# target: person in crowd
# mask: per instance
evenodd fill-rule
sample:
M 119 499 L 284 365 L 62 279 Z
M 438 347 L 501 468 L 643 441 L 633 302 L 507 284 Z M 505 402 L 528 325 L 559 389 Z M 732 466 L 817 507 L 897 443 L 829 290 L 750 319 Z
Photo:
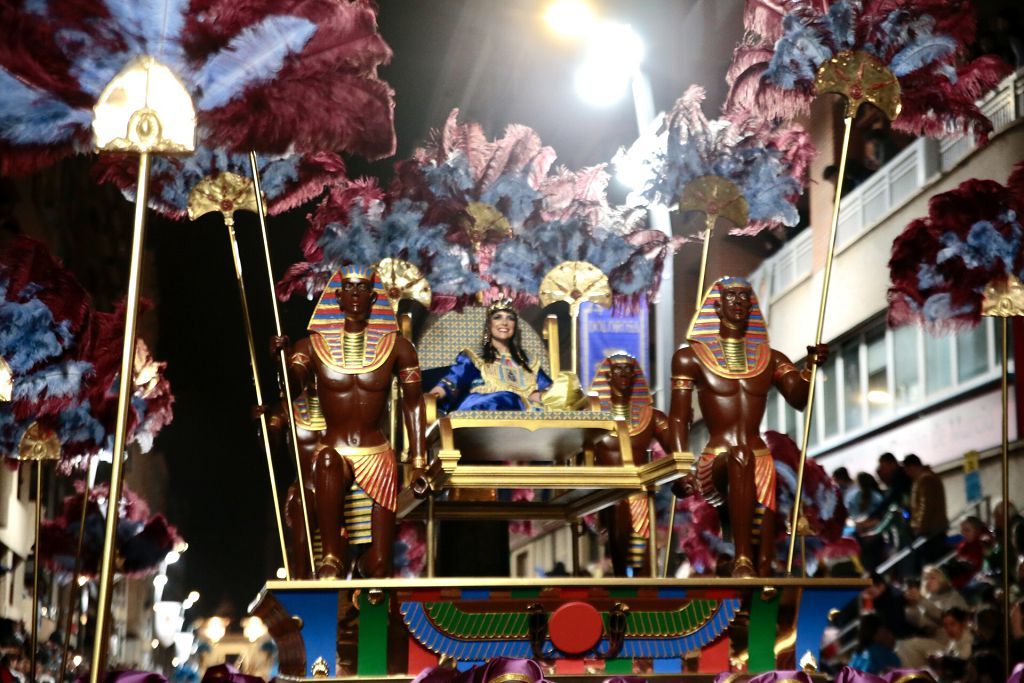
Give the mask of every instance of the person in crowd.
M 959 607 L 951 607 L 942 613 L 942 629 L 948 642 L 944 654 L 951 657 L 966 660 L 972 652 L 974 638 L 970 626 L 970 614 L 967 609 Z
M 864 166 L 873 173 L 890 161 L 897 153 L 896 146 L 889 131 L 881 127 L 873 127 L 864 132 Z
M 856 484 L 848 493 L 844 501 L 854 529 L 853 535 L 860 546 L 860 561 L 865 571 L 872 573 L 885 558 L 885 539 L 883 534 L 877 532 L 877 527 L 867 528 L 858 526 L 858 522 L 865 520 L 881 501 L 883 496 L 876 480 L 870 473 L 862 472 L 857 475 Z
M 900 667 L 901 661 L 893 648 L 895 640 L 893 635 L 887 624 L 877 613 L 870 612 L 864 614 L 860 617 L 857 643 L 857 648 L 849 663 L 850 667 L 870 674 L 880 674 L 887 669 Z
M 905 594 L 907 603 L 906 616 L 909 623 L 920 630 L 922 635 L 901 640 L 896 644 L 896 651 L 905 667 L 914 668 L 924 668 L 927 664 L 928 656 L 936 652 L 944 651 L 949 644 L 949 638 L 943 627 L 943 615 L 950 609 L 954 607 L 966 610 L 967 604 L 963 597 L 952 586 L 945 574 L 937 566 L 926 566 L 922 574 L 922 589 L 908 588 Z
M 887 451 L 880 456 L 877 469 L 878 478 L 886 487 L 884 494 L 868 513 L 855 522 L 856 533 L 859 537 L 874 535 L 888 537 L 894 550 L 901 548 L 909 543 L 910 530 L 905 521 L 903 511 L 907 508 L 912 482 L 893 454 Z M 909 568 L 910 563 L 903 562 Z M 919 571 L 913 574 L 919 576 Z
M 990 531 L 981 518 L 976 516 L 969 516 L 960 523 L 960 532 L 962 539 L 957 545 L 955 551 L 955 557 L 946 565 L 946 572 L 955 588 L 962 591 L 968 586 L 983 567 L 985 555 L 989 552 L 993 541 Z
M 903 469 L 912 481 L 911 494 L 911 511 L 910 524 L 915 540 L 926 539 L 918 554 L 919 563 L 935 562 L 947 553 L 948 548 L 945 536 L 949 525 L 947 513 L 944 487 L 940 478 L 930 467 L 923 465 L 917 454 L 909 454 L 904 458 Z
M 1002 634 L 1003 619 L 999 609 L 990 605 L 982 605 L 976 610 L 974 625 L 974 635 L 972 647 L 972 652 L 994 649 L 999 651 L 1003 646 Z
M 862 593 L 866 604 L 870 604 L 872 611 L 880 616 L 896 639 L 904 639 L 917 634 L 917 630 L 910 623 L 907 618 L 906 613 L 909 604 L 903 592 L 882 575 L 873 574 L 871 578 L 871 585 Z
M 833 473 L 832 478 L 839 487 L 844 501 L 845 502 L 848 493 L 853 489 L 854 483 L 846 467 L 838 467 Z
M 1009 525 L 1011 544 L 1017 547 L 1011 549 L 1011 561 L 1020 551 L 1024 544 L 1018 537 L 1024 533 L 1023 521 L 1012 501 L 1006 506 L 1003 501 L 999 501 L 993 508 L 993 544 L 985 560 L 986 573 L 1001 583 L 1002 579 L 1003 563 L 1002 557 L 1003 549 L 1003 531 L 1005 523 Z

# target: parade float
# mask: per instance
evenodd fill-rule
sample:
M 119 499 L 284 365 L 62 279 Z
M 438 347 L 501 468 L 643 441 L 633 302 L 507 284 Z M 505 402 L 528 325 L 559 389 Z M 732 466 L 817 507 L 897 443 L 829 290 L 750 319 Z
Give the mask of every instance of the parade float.
M 281 679 L 409 680 L 427 671 L 489 671 L 484 681 L 762 673 L 782 668 L 817 672 L 830 619 L 868 584 L 863 578 L 807 577 L 806 542 L 833 543 L 845 513 L 821 468 L 807 460 L 808 416 L 800 443 L 760 429 L 770 390 L 810 415 L 818 367 L 829 357 L 822 335 L 849 132 L 861 104 L 875 105 L 896 125 L 927 135 L 988 131 L 972 101 L 1004 72 L 993 60 L 956 64 L 971 38 L 959 21 L 968 4 L 892 9 L 882 2 L 784 3 L 784 9 L 747 8 L 755 37 L 740 47 L 730 73 L 733 89 L 724 116 L 709 121 L 701 110 L 703 90 L 690 88 L 655 129 L 620 154 L 618 161 L 642 169 L 642 186 L 623 207 L 609 202 L 606 165 L 565 169 L 533 129 L 513 123 L 496 139 L 454 111 L 423 146 L 396 164 L 391 185 L 347 177 L 341 152 L 379 159 L 395 152 L 391 91 L 374 71 L 390 57 L 368 2 L 158 2 L 141 5 L 97 0 L 85 7 L 52 1 L 43 16 L 17 3 L 2 10 L 23 35 L 0 53 L 0 81 L 6 85 L 1 171 L 28 173 L 69 154 L 98 152 L 97 177 L 120 187 L 135 204 L 130 278 L 123 320 L 93 332 L 79 319 L 57 324 L 45 357 L 25 359 L 22 340 L 0 348 L 11 384 L 8 454 L 35 461 L 90 452 L 62 432 L 79 386 L 36 387 L 31 373 L 51 361 L 69 381 L 84 374 L 78 349 L 111 351 L 94 337 L 115 330 L 123 341 L 119 370 L 104 356 L 103 382 L 89 407 L 105 425 L 92 437 L 113 452 L 110 486 L 65 502 L 65 517 L 45 525 L 49 568 L 98 574 L 97 633 L 107 627 L 110 578 L 172 548 L 175 532 L 132 501 L 105 505 L 103 552 L 73 543 L 75 515 L 80 535 L 100 523 L 97 500 L 121 489 L 125 445 L 162 425 L 159 404 L 167 395 L 139 375 L 149 357 L 136 347 L 140 263 L 147 209 L 175 219 L 220 212 L 231 242 L 284 578 L 267 582 L 250 607 L 276 641 Z M 845 130 L 817 328 L 802 368 L 772 346 L 753 286 L 741 277 L 703 282 L 713 228 L 724 218 L 740 236 L 795 222 L 812 148 L 793 118 L 829 92 L 846 99 Z M 616 577 L 583 577 L 577 550 L 570 578 L 511 578 L 439 575 L 439 538 L 446 522 L 559 522 L 578 530 L 589 518 L 605 531 Z M 301 246 L 304 258 L 270 285 L 275 333 L 270 341 L 282 391 L 271 396 L 259 381 L 266 340 L 255 340 L 234 228 L 236 211 L 256 212 L 271 279 L 268 221 L 317 196 Z M 635 316 L 657 292 L 662 263 L 687 241 L 703 241 L 696 313 L 686 326 L 688 344 L 675 353 L 664 412 L 650 399 L 647 331 Z M 396 578 L 394 547 L 409 524 L 425 527 L 423 575 Z M 700 235 L 674 237 L 649 226 L 646 210 L 654 206 L 705 216 Z M 623 348 L 594 347 L 582 321 L 599 313 L 635 332 Z M 317 303 L 303 335 L 285 336 L 276 302 L 298 295 Z M 680 499 L 680 533 L 659 545 L 656 492 L 666 486 Z M 273 466 L 275 448 L 289 453 L 296 479 L 284 497 Z M 668 577 L 668 568 L 681 548 L 706 570 L 687 578 Z M 89 673 L 93 683 L 106 674 L 106 639 L 96 639 Z M 709 435 L 692 453 L 688 431 L 698 405 Z M 903 313 L 935 310 L 913 291 L 896 300 Z M 728 524 L 729 553 L 709 548 L 710 539 L 722 540 L 719 514 Z M 158 407 L 140 414 L 133 390 Z M 474 555 L 473 538 L 463 538 L 462 554 Z

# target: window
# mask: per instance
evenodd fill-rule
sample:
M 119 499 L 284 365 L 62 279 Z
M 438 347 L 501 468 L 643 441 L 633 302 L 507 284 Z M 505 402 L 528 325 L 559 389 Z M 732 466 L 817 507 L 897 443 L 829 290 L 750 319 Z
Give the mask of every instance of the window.
M 867 391 L 866 395 L 869 421 L 874 423 L 889 413 L 892 402 L 892 397 L 889 391 L 887 353 L 885 327 L 879 327 L 867 333 L 865 339 L 867 362 Z
M 822 441 L 834 441 L 870 426 L 880 425 L 894 417 L 903 416 L 930 401 L 943 400 L 962 390 L 995 379 L 999 373 L 999 320 L 985 319 L 978 328 L 955 335 L 933 337 L 913 325 L 890 330 L 879 324 L 838 344 L 833 344 L 830 359 L 818 372 L 819 382 L 816 395 L 815 420 L 809 439 L 811 448 Z M 785 412 L 782 418 L 788 429 L 795 424 L 794 439 L 801 435 L 802 420 L 798 413 Z
M 892 331 L 893 345 L 894 406 L 897 411 L 904 407 L 920 403 L 923 397 L 921 387 L 919 372 L 919 357 L 918 348 L 920 333 L 919 328 L 907 325 L 896 329 Z
M 965 382 L 984 373 L 989 368 L 988 347 L 987 341 L 989 326 L 982 323 L 972 330 L 959 334 L 956 339 L 957 353 L 957 376 L 958 382 Z
M 820 410 L 824 415 L 824 435 L 826 439 L 839 434 L 838 391 L 838 381 L 836 356 L 832 355 L 829 359 L 818 371 L 819 385 L 817 389 L 817 396 L 815 410 Z
M 859 427 L 863 424 L 863 395 L 860 377 L 860 347 L 856 339 L 844 345 L 841 353 L 843 385 L 844 422 L 843 426 L 845 431 L 850 431 Z
M 926 393 L 931 394 L 952 386 L 952 336 L 937 337 L 926 333 L 924 337 Z

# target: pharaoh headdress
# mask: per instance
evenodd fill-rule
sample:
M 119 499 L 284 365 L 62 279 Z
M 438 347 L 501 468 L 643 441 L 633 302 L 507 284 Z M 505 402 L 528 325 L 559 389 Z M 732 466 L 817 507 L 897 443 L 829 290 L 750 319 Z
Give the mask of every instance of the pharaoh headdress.
M 752 287 L 748 281 L 742 278 L 726 277 L 718 280 L 711 286 L 704 298 L 703 304 L 691 323 L 687 337 L 695 353 L 705 366 L 719 376 L 730 378 L 743 378 L 752 377 L 763 371 L 770 361 L 771 355 L 765 322 Z M 751 287 L 751 304 L 748 324 L 745 336 L 746 371 L 729 370 L 723 346 L 719 335 L 720 321 L 715 305 L 720 301 L 723 290 L 736 287 Z
M 635 373 L 631 398 L 630 423 L 630 430 L 631 434 L 637 433 L 645 429 L 651 420 L 652 412 L 652 400 L 648 383 L 644 374 L 636 359 L 622 353 L 618 353 L 603 359 L 597 369 L 591 387 L 591 391 L 597 394 L 601 411 L 612 412 L 612 403 L 610 382 L 613 359 L 620 363 L 622 359 L 626 359 L 634 365 Z
M 398 330 L 396 318 L 379 277 L 370 266 L 358 265 L 348 265 L 336 271 L 321 295 L 307 328 L 312 333 L 311 338 L 314 349 L 320 358 L 331 365 L 333 369 L 348 374 L 365 372 L 379 367 L 386 359 L 395 342 L 395 334 Z M 352 358 L 346 364 L 344 344 L 344 315 L 337 299 L 337 293 L 345 280 L 359 280 L 372 282 L 376 299 L 372 307 L 365 332 L 365 340 L 362 359 L 357 362 Z

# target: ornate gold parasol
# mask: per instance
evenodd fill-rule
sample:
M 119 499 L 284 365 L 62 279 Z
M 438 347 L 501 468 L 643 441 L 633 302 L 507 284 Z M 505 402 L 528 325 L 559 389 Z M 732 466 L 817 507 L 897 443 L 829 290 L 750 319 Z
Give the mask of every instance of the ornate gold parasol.
M 748 204 L 741 191 L 732 181 L 718 175 L 709 175 L 695 178 L 684 187 L 679 200 L 679 213 L 697 211 L 705 213 L 706 221 L 697 290 L 697 311 L 700 308 L 704 291 L 704 284 L 711 234 L 719 217 L 727 219 L 738 227 L 745 227 L 748 221 Z
M 129 62 L 104 88 L 93 109 L 94 146 L 99 153 L 126 152 L 139 155 L 130 265 L 125 310 L 125 321 L 114 431 L 110 480 L 110 500 L 119 501 L 123 480 L 123 468 L 132 382 L 146 209 L 149 189 L 150 154 L 190 153 L 195 150 L 196 121 L 195 108 L 188 90 L 171 69 L 150 56 L 142 55 Z M 107 514 L 104 531 L 104 550 L 101 563 L 95 627 L 98 634 L 107 633 L 112 582 L 118 514 Z M 98 637 L 94 642 L 90 667 L 90 683 L 97 683 L 105 670 L 106 638 Z M 34 671 L 36 654 L 35 631 L 36 623 L 33 619 L 31 666 Z
M 387 295 L 393 308 L 397 312 L 399 302 L 404 299 L 416 301 L 429 309 L 432 299 L 432 292 L 429 283 L 418 267 L 405 260 L 394 258 L 383 258 L 375 267 Z
M 258 210 L 255 200 L 251 179 L 231 172 L 222 172 L 216 175 L 205 177 L 193 187 L 189 195 L 187 209 L 190 220 L 194 220 L 208 213 L 219 211 L 223 216 L 226 224 L 233 225 L 233 215 L 235 211 L 249 211 L 254 213 Z
M 542 306 L 547 306 L 557 301 L 563 301 L 569 304 L 571 319 L 571 372 L 577 373 L 577 322 L 580 304 L 586 300 L 604 307 L 611 305 L 612 293 L 607 276 L 598 268 L 592 264 L 582 261 L 566 261 L 552 268 L 542 279 L 539 290 L 539 296 Z
M 35 539 L 36 559 L 34 564 L 32 608 L 31 643 L 34 647 L 38 641 L 37 633 L 39 604 L 40 562 L 39 549 L 43 500 L 42 493 L 43 465 L 44 461 L 56 461 L 60 458 L 61 445 L 57 435 L 53 430 L 33 421 L 19 440 L 17 458 L 20 462 L 35 462 Z
M 833 93 L 841 95 L 846 101 L 846 116 L 855 117 L 862 103 L 870 103 L 882 111 L 889 120 L 893 120 L 899 115 L 901 108 L 901 90 L 898 80 L 888 68 L 876 57 L 867 52 L 858 50 L 840 52 L 819 67 L 815 83 L 818 94 Z
M 482 244 L 486 239 L 503 238 L 511 235 L 512 230 L 508 219 L 494 205 L 484 202 L 474 201 L 467 204 L 466 215 L 460 219 L 460 225 L 467 235 L 476 252 Z
M 844 130 L 830 226 L 814 345 L 821 344 L 826 309 L 849 146 L 853 122 L 861 105 L 867 103 L 874 105 L 890 120 L 898 116 L 901 109 L 901 90 L 894 74 L 879 60 L 864 50 L 840 52 L 819 67 L 815 81 L 816 94 L 836 93 L 845 99 Z M 792 573 L 798 526 L 800 520 L 804 472 L 811 428 L 818 366 L 812 363 L 804 420 L 794 502 L 790 523 L 790 540 L 787 557 L 787 575 Z

